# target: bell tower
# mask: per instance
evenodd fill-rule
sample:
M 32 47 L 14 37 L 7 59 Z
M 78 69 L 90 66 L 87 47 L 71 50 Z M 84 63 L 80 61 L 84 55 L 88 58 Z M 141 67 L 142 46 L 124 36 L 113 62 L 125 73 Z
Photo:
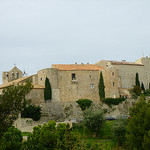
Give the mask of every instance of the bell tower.
M 10 82 L 17 79 L 22 77 L 23 75 L 22 76 L 22 71 L 17 68 L 15 64 L 13 68 L 14 69 L 9 70 L 11 71 L 3 72 L 2 75 L 2 82 L 3 84 L 6 83 Z

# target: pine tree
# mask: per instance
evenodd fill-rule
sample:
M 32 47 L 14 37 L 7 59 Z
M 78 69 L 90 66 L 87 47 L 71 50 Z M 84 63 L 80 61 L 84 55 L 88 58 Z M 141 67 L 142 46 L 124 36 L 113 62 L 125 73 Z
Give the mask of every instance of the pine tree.
M 45 83 L 44 95 L 44 99 L 47 100 L 51 100 L 52 98 L 52 94 L 51 85 L 49 80 L 46 76 Z
M 145 88 L 143 82 L 141 84 L 141 90 L 145 91 Z
M 103 77 L 102 72 L 100 73 L 99 86 L 99 95 L 101 100 L 104 100 L 105 98 L 105 89 Z
M 140 84 L 139 77 L 138 73 L 136 73 L 136 77 L 135 82 L 136 86 L 139 86 L 140 88 Z

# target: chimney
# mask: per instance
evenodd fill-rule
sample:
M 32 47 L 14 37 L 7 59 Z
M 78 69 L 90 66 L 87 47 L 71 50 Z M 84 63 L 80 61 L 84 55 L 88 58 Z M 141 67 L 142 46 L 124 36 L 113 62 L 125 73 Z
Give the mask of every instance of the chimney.
M 83 63 L 80 64 L 83 65 Z
M 75 62 L 75 65 L 77 65 L 77 62 Z
M 89 65 L 89 62 L 86 64 Z

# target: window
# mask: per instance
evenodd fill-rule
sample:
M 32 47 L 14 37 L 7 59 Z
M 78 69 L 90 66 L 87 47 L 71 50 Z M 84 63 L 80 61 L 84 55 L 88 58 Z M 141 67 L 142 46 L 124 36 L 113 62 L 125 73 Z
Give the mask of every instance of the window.
M 114 72 L 112 72 L 112 76 L 114 76 Z
M 14 72 L 12 72 L 12 79 L 14 79 Z
M 72 75 L 72 80 L 76 80 L 76 74 L 74 72 Z
M 94 88 L 94 84 L 90 84 L 90 88 L 93 89 Z
M 42 77 L 41 80 L 42 82 Z
M 16 77 L 18 80 L 19 76 L 19 72 L 16 72 Z
M 6 77 L 9 78 L 8 72 L 7 74 L 6 72 Z
M 115 84 L 115 82 L 113 82 L 113 87 Z

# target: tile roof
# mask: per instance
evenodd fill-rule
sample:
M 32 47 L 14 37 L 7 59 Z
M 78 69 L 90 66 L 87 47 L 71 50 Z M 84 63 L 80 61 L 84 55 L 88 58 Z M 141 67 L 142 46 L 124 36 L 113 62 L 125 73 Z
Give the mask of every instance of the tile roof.
M 119 61 L 114 61 L 106 60 L 102 60 L 96 63 L 97 64 L 100 62 L 109 62 L 113 65 L 127 65 L 140 66 L 144 66 L 144 65 L 139 63 L 133 62 Z
M 143 64 L 139 64 L 134 62 L 127 62 L 121 61 L 123 62 L 119 61 L 108 61 L 113 65 L 127 65 L 140 66 L 145 66 Z
M 20 84 L 24 81 L 32 77 L 33 76 L 35 75 L 30 75 L 32 76 L 28 76 L 20 78 L 16 80 L 10 81 L 12 82 L 5 83 L 1 85 L 0 84 L 0 89 L 5 88 L 3 87 L 7 87 L 11 85 L 15 85 Z M 45 88 L 43 86 L 37 85 L 32 83 L 34 89 Z
M 91 71 L 89 70 L 93 71 L 97 71 L 102 69 L 104 68 L 95 65 L 83 64 L 84 65 L 80 64 L 82 65 L 76 64 L 67 65 L 65 64 L 56 64 L 52 65 L 52 68 L 55 68 L 59 70 L 69 71 L 74 70 L 72 71 L 79 70 L 84 70 Z

